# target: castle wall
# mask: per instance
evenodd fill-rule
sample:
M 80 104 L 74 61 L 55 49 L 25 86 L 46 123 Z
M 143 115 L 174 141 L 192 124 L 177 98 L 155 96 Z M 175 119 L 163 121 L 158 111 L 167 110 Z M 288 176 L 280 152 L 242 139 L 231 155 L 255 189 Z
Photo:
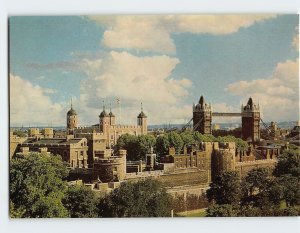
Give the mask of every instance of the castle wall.
M 259 160 L 243 162 L 237 162 L 235 166 L 235 169 L 241 177 L 243 177 L 247 175 L 247 173 L 253 169 L 258 168 L 263 168 L 267 169 L 270 173 L 273 171 L 277 162 L 277 159 L 267 159 L 263 160 Z

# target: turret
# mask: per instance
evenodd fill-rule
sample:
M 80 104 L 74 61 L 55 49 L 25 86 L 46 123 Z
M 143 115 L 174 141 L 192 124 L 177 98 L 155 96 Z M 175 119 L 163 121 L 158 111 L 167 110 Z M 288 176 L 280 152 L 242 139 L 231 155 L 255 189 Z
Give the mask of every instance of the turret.
M 115 116 L 112 112 L 111 107 L 111 103 L 110 106 L 110 111 L 108 115 L 109 115 L 110 123 L 110 125 L 115 125 Z
M 242 109 L 242 136 L 244 140 L 250 141 L 254 142 L 259 140 L 260 138 L 260 109 L 259 104 L 255 105 L 253 101 L 251 97 L 250 97 L 246 105 Z
M 74 129 L 78 127 L 78 119 L 76 111 L 73 109 L 72 100 L 71 98 L 71 108 L 67 113 L 67 133 L 70 134 L 74 134 Z
M 142 127 L 142 129 L 141 133 L 144 135 L 148 134 L 147 133 L 147 117 L 145 113 L 143 111 L 143 107 L 141 102 L 141 111 L 139 115 L 137 117 L 137 125 Z
M 197 131 L 203 134 L 211 134 L 212 130 L 211 124 L 212 120 L 212 110 L 211 105 L 206 103 L 203 96 L 201 96 L 197 105 L 193 105 L 193 123 L 194 131 Z
M 109 114 L 106 113 L 105 108 L 104 101 L 103 103 L 103 111 L 100 113 L 99 118 L 99 127 L 100 131 L 104 133 L 104 134 L 108 132 L 108 128 L 110 124 L 110 119 Z

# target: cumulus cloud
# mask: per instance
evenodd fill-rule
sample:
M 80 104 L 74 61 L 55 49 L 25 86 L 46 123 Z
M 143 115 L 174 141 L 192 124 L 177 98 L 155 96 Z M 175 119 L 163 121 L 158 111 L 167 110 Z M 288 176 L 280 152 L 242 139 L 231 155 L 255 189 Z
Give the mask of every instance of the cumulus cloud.
M 62 104 L 56 103 L 50 100 L 49 94 L 54 93 L 54 90 L 40 87 L 29 82 L 16 75 L 10 74 L 10 121 L 12 125 L 29 125 L 40 124 L 47 125 L 52 123 L 54 125 L 60 125 L 64 123 L 64 109 Z
M 136 117 L 140 110 L 140 102 L 143 102 L 145 111 L 151 116 L 151 124 L 159 123 L 173 119 L 178 120 L 187 117 L 191 114 L 191 106 L 181 107 L 184 98 L 188 96 L 188 89 L 191 85 L 191 81 L 185 78 L 179 79 L 172 79 L 172 72 L 179 62 L 178 58 L 174 58 L 167 56 L 161 56 L 141 57 L 135 56 L 127 52 L 120 52 L 112 51 L 100 61 L 89 60 L 89 62 L 85 62 L 85 66 L 87 66 L 88 78 L 82 83 L 81 88 L 80 100 L 87 109 L 101 109 L 102 103 L 105 99 L 107 107 L 111 101 L 114 112 L 118 113 L 119 111 L 115 103 L 116 98 L 120 98 L 122 109 L 121 111 L 123 123 L 135 123 Z M 175 106 L 174 109 L 170 109 L 166 110 L 168 106 Z M 189 108 L 187 113 L 184 111 Z
M 248 27 L 256 22 L 275 17 L 275 15 L 268 14 L 266 15 L 258 15 L 254 14 L 248 15 L 242 14 L 244 15 L 150 15 L 146 16 L 138 15 L 108 16 L 89 16 L 89 19 L 94 21 L 106 27 L 103 37 L 102 44 L 110 48 L 123 48 L 157 52 L 170 54 L 175 53 L 176 49 L 175 45 L 171 36 L 174 33 L 191 33 L 195 34 L 206 33 L 217 35 L 236 33 L 241 27 Z
M 298 51 L 299 51 L 299 27 L 296 27 L 295 29 L 295 33 L 292 44 L 294 48 Z
M 264 79 L 260 79 L 249 81 L 241 81 L 233 83 L 227 86 L 226 90 L 230 93 L 236 95 L 243 97 L 244 104 L 249 96 L 253 97 L 255 102 L 259 102 L 262 108 L 265 120 L 281 121 L 288 120 L 299 120 L 299 60 L 297 59 L 295 60 L 288 60 L 282 63 L 278 63 L 271 77 Z

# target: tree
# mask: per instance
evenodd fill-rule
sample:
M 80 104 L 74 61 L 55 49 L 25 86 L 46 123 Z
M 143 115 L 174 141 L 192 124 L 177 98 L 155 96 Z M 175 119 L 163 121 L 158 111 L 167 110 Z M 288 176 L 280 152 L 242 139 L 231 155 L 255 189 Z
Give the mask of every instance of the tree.
M 269 181 L 268 177 L 268 173 L 266 169 L 262 168 L 255 168 L 248 172 L 247 176 L 244 179 L 242 183 L 243 197 L 243 203 L 249 204 L 249 203 L 254 205 L 255 206 L 269 206 L 269 202 L 268 193 L 267 193 L 270 181 Z
M 194 144 L 195 144 L 195 140 L 192 132 L 189 131 L 185 131 L 180 134 L 180 135 L 183 142 L 184 147 L 185 146 L 188 146 Z
M 287 206 L 295 206 L 300 204 L 300 184 L 299 180 L 295 177 L 291 175 L 284 175 L 278 178 L 278 179 L 280 183 L 283 187 L 283 198 L 285 201 Z
M 235 217 L 239 216 L 239 212 L 237 206 L 234 206 L 229 204 L 225 204 L 223 205 L 215 205 L 209 206 L 206 212 L 207 212 L 206 216 L 209 217 Z
M 136 135 L 123 134 L 117 141 L 117 143 L 115 147 L 115 151 L 120 150 L 118 149 L 123 149 L 127 150 L 127 159 L 132 161 L 145 160 L 145 154 L 149 152 L 150 148 L 155 146 L 156 140 L 154 136 L 152 135 L 144 135 L 134 136 Z
M 155 147 L 156 142 L 156 138 L 152 135 L 142 135 L 138 136 L 138 144 L 140 153 L 139 157 L 143 159 L 145 159 L 145 155 L 150 151 L 150 149 Z
M 68 211 L 70 212 L 70 216 L 73 218 L 90 218 L 97 217 L 96 204 L 96 198 L 95 194 L 91 189 L 86 187 L 82 185 L 75 185 L 68 187 L 68 188 L 62 202 Z
M 193 136 L 194 136 L 195 141 L 198 145 L 201 142 L 214 142 L 218 140 L 212 135 L 210 134 L 205 134 L 205 135 L 198 132 L 194 132 Z
M 170 216 L 171 212 L 171 206 L 172 200 L 171 195 L 167 193 L 165 188 L 158 181 L 150 179 L 146 179 L 146 180 L 133 183 L 134 182 L 126 182 L 121 184 L 120 187 L 114 190 L 100 201 L 98 205 L 98 210 L 99 216 L 104 217 L 166 217 Z
M 291 175 L 298 178 L 300 181 L 300 155 L 299 150 L 295 150 L 289 149 L 291 150 L 285 150 L 278 158 L 278 162 L 274 170 L 274 175 L 278 177 L 282 175 L 290 174 Z
M 170 132 L 168 135 L 169 142 L 169 146 L 172 147 L 174 147 L 177 153 L 180 153 L 182 149 L 184 143 L 182 139 L 178 133 L 176 132 Z
M 127 159 L 132 161 L 136 161 L 141 159 L 140 156 L 139 145 L 138 141 L 138 137 L 134 135 L 125 134 L 123 135 L 122 135 L 118 138 L 117 143 L 115 147 L 115 150 L 123 149 L 127 150 Z
M 239 150 L 246 151 L 248 148 L 249 147 L 247 142 L 242 140 L 241 138 L 237 138 L 231 135 L 227 135 L 229 136 L 223 136 L 222 138 L 220 135 L 217 139 L 218 142 L 235 142 L 236 146 L 237 149 Z
M 164 135 L 161 135 L 157 137 L 156 142 L 156 153 L 157 153 L 159 157 L 162 157 L 169 153 L 168 152 L 170 145 L 169 141 L 168 136 Z
M 13 204 L 13 210 L 25 210 L 20 217 L 68 217 L 68 212 L 64 207 L 61 201 L 67 186 L 65 181 L 62 180 L 68 175 L 67 166 L 62 161 L 60 156 L 38 154 L 36 153 L 32 153 L 23 157 L 18 157 L 10 161 L 10 199 Z
M 240 200 L 241 196 L 241 189 L 240 184 L 239 177 L 238 173 L 234 171 L 229 171 L 231 172 L 223 172 L 221 175 L 217 176 L 215 180 L 210 184 L 210 188 L 207 191 L 207 197 L 210 202 L 213 201 L 220 205 L 225 204 L 238 204 Z

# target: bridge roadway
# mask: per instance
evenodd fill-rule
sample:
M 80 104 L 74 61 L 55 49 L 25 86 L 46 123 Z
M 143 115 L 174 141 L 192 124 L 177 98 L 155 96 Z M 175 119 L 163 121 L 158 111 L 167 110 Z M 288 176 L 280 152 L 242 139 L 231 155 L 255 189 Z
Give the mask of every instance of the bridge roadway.
M 245 117 L 252 117 L 252 113 L 245 112 L 241 113 L 229 113 L 225 112 L 227 113 L 217 112 L 212 112 L 212 116 L 215 117 L 242 117 L 240 116 Z

